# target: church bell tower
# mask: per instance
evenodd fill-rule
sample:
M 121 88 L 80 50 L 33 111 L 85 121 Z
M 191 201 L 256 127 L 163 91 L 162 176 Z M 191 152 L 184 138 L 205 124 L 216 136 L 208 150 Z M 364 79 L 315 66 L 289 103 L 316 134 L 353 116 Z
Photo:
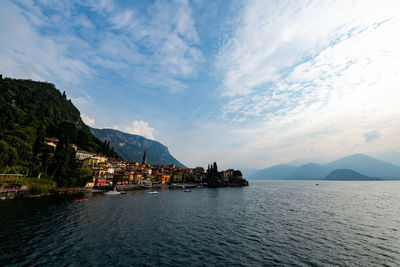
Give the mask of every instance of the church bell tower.
M 147 158 L 146 154 L 146 150 L 145 149 L 142 159 L 142 164 L 146 164 L 146 156 Z

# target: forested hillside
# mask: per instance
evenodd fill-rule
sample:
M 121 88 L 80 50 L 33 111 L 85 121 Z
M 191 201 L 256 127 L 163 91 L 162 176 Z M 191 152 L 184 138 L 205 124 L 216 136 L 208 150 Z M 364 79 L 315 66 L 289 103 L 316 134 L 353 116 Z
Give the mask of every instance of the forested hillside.
M 80 149 L 98 153 L 102 152 L 108 156 L 121 157 L 109 148 L 105 151 L 103 143 L 93 135 L 81 119 L 79 110 L 68 100 L 66 95 L 55 88 L 54 84 L 29 80 L 3 79 L 0 74 L 0 173 L 20 173 L 32 177 L 39 177 L 53 179 L 61 186 L 83 185 L 90 176 L 90 170 L 81 168 L 75 157 L 75 151 L 71 144 L 76 144 Z M 59 139 L 56 149 L 44 143 L 45 137 L 53 137 Z

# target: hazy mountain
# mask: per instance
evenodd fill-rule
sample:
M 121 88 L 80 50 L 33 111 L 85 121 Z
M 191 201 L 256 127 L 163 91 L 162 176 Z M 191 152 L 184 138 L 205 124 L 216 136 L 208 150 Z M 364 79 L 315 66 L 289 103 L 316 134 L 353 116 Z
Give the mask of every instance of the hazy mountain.
M 350 156 L 342 158 L 325 165 L 331 171 L 337 169 L 350 169 L 371 177 L 394 178 L 400 178 L 400 167 L 377 159 L 366 155 L 360 154 L 355 154 Z
M 340 169 L 348 169 L 360 173 L 368 177 L 380 177 L 386 179 L 400 179 L 400 167 L 390 163 L 382 161 L 366 155 L 360 154 L 355 154 L 350 156 L 344 157 L 327 164 L 323 165 L 315 163 L 309 163 L 298 167 L 293 165 L 285 164 L 276 165 L 265 169 L 260 170 L 252 174 L 249 178 L 252 179 L 263 180 L 282 179 L 305 180 L 314 180 L 323 179 L 332 171 Z
M 350 181 L 376 181 L 383 180 L 378 178 L 366 176 L 359 173 L 355 171 L 348 169 L 340 169 L 332 171 L 329 175 L 325 176 L 325 180 L 331 180 Z
M 323 179 L 329 172 L 329 171 L 325 166 L 315 163 L 308 163 L 297 168 L 293 173 L 288 179 L 299 180 L 314 180 Z
M 97 137 L 102 141 L 106 140 L 110 141 L 110 146 L 115 148 L 113 149 L 122 156 L 129 161 L 141 161 L 144 152 L 146 149 L 147 159 L 147 163 L 154 164 L 161 164 L 165 165 L 174 164 L 186 168 L 186 167 L 172 156 L 169 152 L 167 147 L 160 143 L 156 141 L 150 140 L 142 136 L 125 133 L 117 130 L 109 129 L 100 129 L 90 128 L 93 134 Z
M 286 179 L 291 176 L 298 167 L 296 166 L 289 165 L 285 164 L 279 164 L 281 165 L 277 165 L 257 171 L 250 175 L 249 179 L 258 180 L 277 180 Z
M 393 164 L 397 166 L 400 166 L 400 152 L 396 151 L 386 151 L 388 152 L 383 152 L 376 155 L 377 157 L 378 158 L 383 161 L 386 162 Z
M 240 169 L 242 173 L 244 178 L 248 179 L 250 177 L 256 172 L 260 169 L 250 168 L 242 168 L 244 169 Z

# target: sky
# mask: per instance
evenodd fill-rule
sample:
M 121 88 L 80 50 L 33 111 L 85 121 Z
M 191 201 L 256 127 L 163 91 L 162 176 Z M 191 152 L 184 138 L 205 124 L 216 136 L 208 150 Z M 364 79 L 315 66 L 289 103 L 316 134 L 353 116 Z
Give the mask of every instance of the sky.
M 189 167 L 200 166 L 216 161 L 221 168 L 265 168 L 275 164 L 293 162 L 313 162 L 322 163 L 356 153 L 363 153 L 400 165 L 400 2 L 396 0 L 362 1 L 344 0 L 326 1 L 201 1 L 56 1 L 2 0 L 0 4 L 0 74 L 7 77 L 49 81 L 66 94 L 78 108 L 85 123 L 95 128 L 111 128 L 157 140 L 168 147 L 173 156 Z

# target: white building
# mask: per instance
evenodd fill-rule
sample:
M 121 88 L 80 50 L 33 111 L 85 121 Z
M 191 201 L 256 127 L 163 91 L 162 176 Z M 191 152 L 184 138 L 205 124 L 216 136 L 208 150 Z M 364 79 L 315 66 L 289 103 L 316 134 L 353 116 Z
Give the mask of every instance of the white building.
M 89 158 L 95 156 L 95 154 L 90 152 L 78 150 L 76 150 L 76 158 L 80 159 L 78 160 L 84 160 L 82 159 Z

